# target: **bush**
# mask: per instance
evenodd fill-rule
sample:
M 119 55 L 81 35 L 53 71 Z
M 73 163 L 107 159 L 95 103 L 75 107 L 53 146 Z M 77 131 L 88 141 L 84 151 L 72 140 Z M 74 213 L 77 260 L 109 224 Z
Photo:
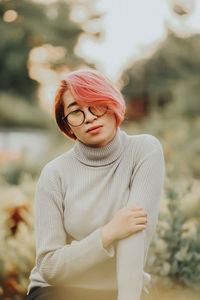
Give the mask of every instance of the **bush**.
M 12 185 L 18 185 L 20 181 L 22 176 L 24 176 L 24 174 L 28 174 L 35 178 L 39 175 L 39 167 L 35 164 L 34 166 L 31 162 L 27 162 L 23 158 L 15 161 L 7 161 L 3 163 L 1 163 L 1 169 L 0 174 L 5 181 L 6 179 L 6 182 Z
M 0 190 L 1 188 L 1 194 L 0 211 L 1 215 L 0 222 L 0 229 L 1 227 L 0 238 L 1 249 L 0 256 L 0 266 L 1 270 L 0 277 L 0 299 L 10 299 L 19 300 L 26 299 L 26 294 L 30 271 L 34 265 L 35 253 L 34 223 L 33 204 L 33 196 L 36 182 L 29 176 L 25 175 L 18 186 L 13 186 L 6 184 L 6 182 L 1 179 Z
M 157 229 L 155 234 L 148 254 L 147 265 L 148 270 L 154 277 L 155 282 L 160 281 L 165 284 L 170 285 L 174 282 L 178 284 L 183 284 L 196 290 L 200 290 L 200 224 L 196 218 L 188 219 L 186 218 L 180 208 L 181 199 L 191 190 L 191 184 L 188 185 L 185 190 L 175 187 L 172 183 L 171 178 L 165 188 L 165 206 L 160 213 Z M 191 229 L 191 220 L 193 225 Z
M 51 122 L 51 117 L 39 107 L 39 105 L 34 104 L 30 104 L 27 100 L 14 94 L 6 92 L 0 92 L 0 127 L 15 127 L 41 128 L 45 128 L 45 129 L 49 127 Z

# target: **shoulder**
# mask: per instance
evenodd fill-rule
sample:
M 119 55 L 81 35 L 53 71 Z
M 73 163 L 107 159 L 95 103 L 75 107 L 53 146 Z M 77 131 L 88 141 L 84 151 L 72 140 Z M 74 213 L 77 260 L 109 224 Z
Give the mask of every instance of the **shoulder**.
M 149 134 L 143 134 L 139 135 L 140 137 L 140 141 L 142 145 L 146 147 L 150 150 L 157 150 L 162 148 L 161 142 L 159 140 L 156 136 Z
M 56 157 L 45 164 L 41 170 L 41 172 L 39 178 L 38 183 L 40 182 L 47 181 L 51 182 L 56 180 L 57 181 L 61 181 L 61 179 L 66 171 L 68 166 L 68 162 L 70 161 L 71 155 L 72 150 L 70 148 L 70 150 Z
M 128 134 L 130 150 L 134 157 L 134 160 L 138 162 L 146 157 L 155 152 L 156 153 L 161 153 L 162 157 L 163 155 L 163 149 L 162 145 L 160 141 L 156 136 L 149 134 L 144 134 L 132 135 Z
M 149 134 L 144 134 L 132 135 L 128 134 L 128 136 L 130 140 L 131 145 L 135 147 L 140 148 L 140 149 L 145 147 L 146 148 L 147 146 L 147 150 L 154 150 L 162 148 L 161 142 L 159 140 L 156 136 Z

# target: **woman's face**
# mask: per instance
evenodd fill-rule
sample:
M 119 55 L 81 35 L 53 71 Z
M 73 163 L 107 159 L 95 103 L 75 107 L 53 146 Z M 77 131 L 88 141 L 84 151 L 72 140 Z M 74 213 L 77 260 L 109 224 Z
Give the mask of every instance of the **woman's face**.
M 117 131 L 116 124 L 116 119 L 114 113 L 107 112 L 102 116 L 95 116 L 89 111 L 87 107 L 83 106 L 79 106 L 78 104 L 74 104 L 69 107 L 70 104 L 76 102 L 69 91 L 66 91 L 63 96 L 64 106 L 64 114 L 66 115 L 72 111 L 79 109 L 83 110 L 85 114 L 85 121 L 80 126 L 76 127 L 69 125 L 71 131 L 80 141 L 88 146 L 95 147 L 103 147 L 112 140 L 115 136 Z M 95 126 L 99 126 L 103 126 L 95 131 L 91 131 L 87 132 L 90 128 Z

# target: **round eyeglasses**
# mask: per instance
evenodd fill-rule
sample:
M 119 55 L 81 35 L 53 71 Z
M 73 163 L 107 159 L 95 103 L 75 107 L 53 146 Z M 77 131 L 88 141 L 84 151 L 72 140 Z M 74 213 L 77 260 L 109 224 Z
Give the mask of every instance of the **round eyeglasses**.
M 80 109 L 78 109 L 71 112 L 64 117 L 61 119 L 65 121 L 70 125 L 76 127 L 77 127 L 83 124 L 85 120 L 85 112 Z M 102 106 L 98 105 L 100 106 L 89 106 L 88 108 L 90 112 L 94 115 L 99 117 L 104 115 L 107 112 L 108 108 L 107 106 Z

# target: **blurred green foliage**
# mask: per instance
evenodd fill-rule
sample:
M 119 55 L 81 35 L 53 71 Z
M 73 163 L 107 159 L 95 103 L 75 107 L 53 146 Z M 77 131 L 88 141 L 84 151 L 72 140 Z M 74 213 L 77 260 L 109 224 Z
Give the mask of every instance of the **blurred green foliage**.
M 1 33 L 0 56 L 0 74 L 1 78 L 0 87 L 1 90 L 8 90 L 16 93 L 17 94 L 25 96 L 28 102 L 33 101 L 34 94 L 37 84 L 29 78 L 27 63 L 30 50 L 35 47 L 38 47 L 44 44 L 50 44 L 54 46 L 61 46 L 67 49 L 67 51 L 65 55 L 57 61 L 53 62 L 49 62 L 52 68 L 57 68 L 65 63 L 69 68 L 73 68 L 78 65 L 84 63 L 83 59 L 77 56 L 74 52 L 74 48 L 76 45 L 80 34 L 84 32 L 78 23 L 71 21 L 70 16 L 70 5 L 65 1 L 61 0 L 54 3 L 49 3 L 48 5 L 35 3 L 35 2 L 27 0 L 21 0 L 17 1 L 13 0 L 2 0 L 0 3 L 0 23 Z M 13 10 L 17 12 L 18 16 L 13 22 L 5 22 L 3 17 L 5 12 L 9 10 Z
M 188 218 L 181 209 L 181 202 L 184 203 L 181 198 L 186 197 L 185 202 L 188 195 L 193 192 L 191 188 L 194 183 L 187 184 L 184 189 L 173 184 L 172 178 L 166 178 L 164 193 L 165 191 L 165 197 L 159 217 L 159 220 L 156 233 L 151 244 L 148 256 L 147 268 L 154 277 L 154 281 L 160 281 L 171 287 L 175 284 L 183 284 L 200 292 L 200 225 L 199 218 L 192 217 Z M 198 200 L 198 204 L 194 207 L 194 203 L 189 204 L 195 209 L 199 210 L 200 206 L 200 202 Z M 199 200 L 200 193 L 197 197 L 194 193 L 193 196 Z
M 0 299 L 10 299 L 19 300 L 26 299 L 26 292 L 28 280 L 30 273 L 30 269 L 34 266 L 35 254 L 34 220 L 34 201 L 33 203 L 35 185 L 36 183 L 31 176 L 24 172 L 18 185 L 11 185 L 5 182 L 1 176 L 0 178 L 1 182 L 0 183 L 1 194 L 0 209 L 1 214 L 0 225 L 1 230 L 0 239 L 1 248 L 0 255 Z
M 17 127 L 23 127 L 23 128 L 27 127 L 32 128 L 30 127 L 41 128 L 48 128 L 52 119 L 46 112 L 41 109 L 37 103 L 30 104 L 26 99 L 11 93 L 5 92 L 0 92 L 0 127 L 8 127 L 12 128 Z
M 39 169 L 38 165 L 34 164 L 32 164 L 23 159 L 23 156 L 22 158 L 15 161 L 7 161 L 3 163 L 1 163 L 1 169 L 0 174 L 5 181 L 9 184 L 13 185 L 17 185 L 20 183 L 21 177 L 22 176 L 24 176 L 24 174 L 28 174 L 33 178 L 37 178 L 39 174 Z
M 69 16 L 75 4 L 71 1 L 60 0 L 54 3 L 41 4 L 28 0 L 0 0 L 0 29 L 1 33 L 0 54 L 0 75 L 1 79 L 0 84 L 0 126 L 15 126 L 46 127 L 48 118 L 44 113 L 40 112 L 41 108 L 36 106 L 38 102 L 37 90 L 38 86 L 37 82 L 30 77 L 29 70 L 29 56 L 31 49 L 45 45 L 50 45 L 54 47 L 59 47 L 63 49 L 62 54 L 56 58 L 55 55 L 42 64 L 48 69 L 58 71 L 66 66 L 70 71 L 79 66 L 87 65 L 94 68 L 94 65 L 86 62 L 84 59 L 76 54 L 75 48 L 81 35 L 86 32 L 81 23 L 74 22 Z M 100 18 L 101 14 L 94 13 L 90 2 L 84 2 L 84 7 L 88 9 L 88 15 L 84 23 Z M 8 11 L 14 11 L 18 16 L 12 21 L 8 21 L 5 16 Z M 89 34 L 97 39 L 100 37 L 100 32 L 97 31 Z M 14 106 L 17 109 L 15 114 L 10 108 Z M 26 102 L 33 105 L 32 109 Z M 29 111 L 29 118 L 27 116 Z
M 177 117 L 178 116 L 182 116 L 191 119 L 191 118 L 200 116 L 200 102 L 199 97 L 200 87 L 199 83 L 200 79 L 200 59 L 199 55 L 200 47 L 200 34 L 193 35 L 186 38 L 179 37 L 174 33 L 169 31 L 168 36 L 164 42 L 162 42 L 154 53 L 150 58 L 140 60 L 135 62 L 124 71 L 121 79 L 124 84 L 122 92 L 125 96 L 127 101 L 133 101 L 138 98 L 144 99 L 147 102 L 150 113 L 155 110 L 162 111 L 169 116 Z

